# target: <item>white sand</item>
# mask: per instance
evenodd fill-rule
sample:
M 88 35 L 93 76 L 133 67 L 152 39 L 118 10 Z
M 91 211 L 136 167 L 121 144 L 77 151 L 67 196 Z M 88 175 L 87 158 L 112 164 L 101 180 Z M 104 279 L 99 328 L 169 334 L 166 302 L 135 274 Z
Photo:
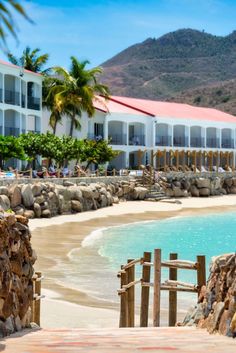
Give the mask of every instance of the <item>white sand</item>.
M 31 231 L 37 228 L 45 227 L 55 225 L 59 225 L 68 222 L 82 222 L 92 220 L 96 218 L 105 218 L 115 216 L 131 214 L 139 214 L 149 212 L 159 212 L 157 213 L 167 212 L 196 209 L 214 208 L 219 207 L 219 211 L 228 206 L 236 208 L 236 195 L 226 195 L 226 196 L 206 198 L 194 198 L 180 199 L 181 204 L 162 202 L 149 202 L 143 201 L 123 202 L 112 207 L 105 208 L 94 211 L 90 211 L 73 215 L 64 215 L 48 219 L 34 219 L 29 222 Z M 90 306 L 79 305 L 61 300 L 57 293 L 51 291 L 45 290 L 46 298 L 42 300 L 41 319 L 41 326 L 48 328 L 65 327 L 69 328 L 78 327 L 88 328 L 111 327 L 118 327 L 119 313 L 115 310 L 100 308 L 94 308 Z

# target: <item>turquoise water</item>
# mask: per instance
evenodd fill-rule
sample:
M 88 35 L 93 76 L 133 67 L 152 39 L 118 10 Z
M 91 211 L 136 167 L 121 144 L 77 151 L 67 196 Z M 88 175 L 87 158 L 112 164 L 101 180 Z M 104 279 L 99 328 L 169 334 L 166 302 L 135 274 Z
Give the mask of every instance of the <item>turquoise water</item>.
M 216 256 L 225 253 L 234 252 L 236 249 L 236 212 L 223 212 L 225 213 L 210 214 L 198 216 L 184 217 L 178 217 L 154 221 L 126 225 L 93 232 L 90 236 L 86 238 L 81 249 L 76 249 L 70 253 L 70 258 L 74 267 L 74 275 L 72 271 L 70 280 L 74 285 L 78 284 L 95 295 L 105 299 L 113 300 L 116 296 L 116 290 L 119 286 L 116 274 L 122 264 L 126 263 L 128 258 L 136 258 L 141 257 L 144 251 L 152 251 L 156 248 L 162 248 L 162 259 L 168 259 L 170 252 L 177 252 L 180 259 L 195 261 L 197 255 L 206 255 L 206 262 L 208 267 L 212 256 Z M 196 271 L 184 270 L 186 271 L 178 271 L 178 279 L 196 284 Z M 168 275 L 167 270 L 163 270 L 163 281 Z M 82 251 L 86 252 L 86 257 L 80 257 Z M 140 271 L 138 266 L 136 276 L 140 277 Z M 94 265 L 91 269 L 91 263 Z

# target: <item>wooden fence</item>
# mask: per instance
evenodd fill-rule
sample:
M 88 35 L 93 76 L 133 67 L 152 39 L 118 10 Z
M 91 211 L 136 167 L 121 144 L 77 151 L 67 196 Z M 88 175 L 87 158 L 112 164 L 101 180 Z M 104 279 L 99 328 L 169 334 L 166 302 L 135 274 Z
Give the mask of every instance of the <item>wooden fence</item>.
M 41 303 L 41 299 L 45 297 L 41 293 L 41 281 L 42 281 L 44 277 L 42 276 L 41 272 L 35 272 L 35 273 L 32 278 L 33 282 L 33 298 L 31 306 L 32 313 L 31 317 L 31 321 L 34 322 L 39 326 L 40 326 L 40 321 Z
M 164 290 L 169 292 L 169 326 L 174 326 L 177 321 L 177 292 L 187 292 L 199 294 L 202 286 L 206 284 L 206 279 L 205 256 L 201 255 L 197 256 L 196 262 L 194 262 L 183 260 L 179 260 L 176 253 L 171 253 L 168 261 L 162 261 L 160 249 L 154 249 L 154 259 L 151 263 L 151 252 L 144 252 L 143 257 L 138 259 L 129 259 L 125 265 L 121 266 L 121 270 L 117 273 L 120 280 L 120 289 L 118 289 L 118 294 L 120 297 L 120 327 L 135 327 L 135 285 L 141 284 L 140 322 L 140 327 L 147 327 L 148 325 L 150 288 L 153 288 L 153 326 L 155 327 L 160 326 L 160 309 L 161 291 Z M 177 276 L 177 269 L 192 270 L 197 271 L 197 284 L 192 284 L 178 281 Z M 142 267 L 142 279 L 135 279 L 135 265 L 139 263 Z M 169 278 L 162 282 L 161 275 L 161 268 L 163 267 L 169 268 Z M 153 276 L 151 276 L 151 268 L 153 268 Z M 151 281 L 151 277 L 153 277 L 153 281 Z

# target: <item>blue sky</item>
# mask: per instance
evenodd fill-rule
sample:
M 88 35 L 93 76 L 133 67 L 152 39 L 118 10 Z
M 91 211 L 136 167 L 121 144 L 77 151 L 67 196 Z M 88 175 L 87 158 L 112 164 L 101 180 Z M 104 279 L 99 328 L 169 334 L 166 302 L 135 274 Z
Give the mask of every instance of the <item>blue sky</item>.
M 226 35 L 236 29 L 236 0 L 133 0 L 90 0 L 27 0 L 21 1 L 35 24 L 33 25 L 20 18 L 16 17 L 19 43 L 9 37 L 8 42 L 9 49 L 16 55 L 20 55 L 27 44 L 32 48 L 39 47 L 42 51 L 50 54 L 49 66 L 58 65 L 68 67 L 70 55 L 74 55 L 81 59 L 88 59 L 93 67 L 105 61 L 129 46 L 142 41 L 149 37 L 156 38 L 168 32 L 181 28 L 194 28 L 218 35 Z

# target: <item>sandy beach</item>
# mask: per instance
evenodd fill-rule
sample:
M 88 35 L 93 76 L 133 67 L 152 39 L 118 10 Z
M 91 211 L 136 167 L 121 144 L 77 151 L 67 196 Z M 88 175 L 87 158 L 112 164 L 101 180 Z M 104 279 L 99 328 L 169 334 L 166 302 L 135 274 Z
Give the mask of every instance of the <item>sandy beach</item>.
M 68 255 L 72 249 L 81 247 L 82 240 L 95 230 L 102 228 L 142 221 L 155 220 L 176 216 L 185 216 L 195 214 L 204 214 L 212 212 L 222 212 L 228 210 L 236 210 L 236 195 L 229 195 L 221 197 L 180 199 L 180 203 L 166 202 L 148 202 L 144 201 L 122 202 L 111 207 L 101 209 L 72 215 L 65 215 L 48 219 L 36 219 L 30 220 L 30 227 L 32 234 L 32 243 L 38 255 L 38 259 L 34 269 L 42 272 L 45 278 L 43 282 L 43 293 L 46 297 L 42 302 L 41 326 L 46 328 L 55 327 L 80 327 L 87 328 L 110 327 L 118 327 L 119 313 L 119 308 L 117 303 L 99 299 L 92 296 L 75 287 L 67 281 L 59 270 L 58 261 L 66 265 L 70 260 Z

